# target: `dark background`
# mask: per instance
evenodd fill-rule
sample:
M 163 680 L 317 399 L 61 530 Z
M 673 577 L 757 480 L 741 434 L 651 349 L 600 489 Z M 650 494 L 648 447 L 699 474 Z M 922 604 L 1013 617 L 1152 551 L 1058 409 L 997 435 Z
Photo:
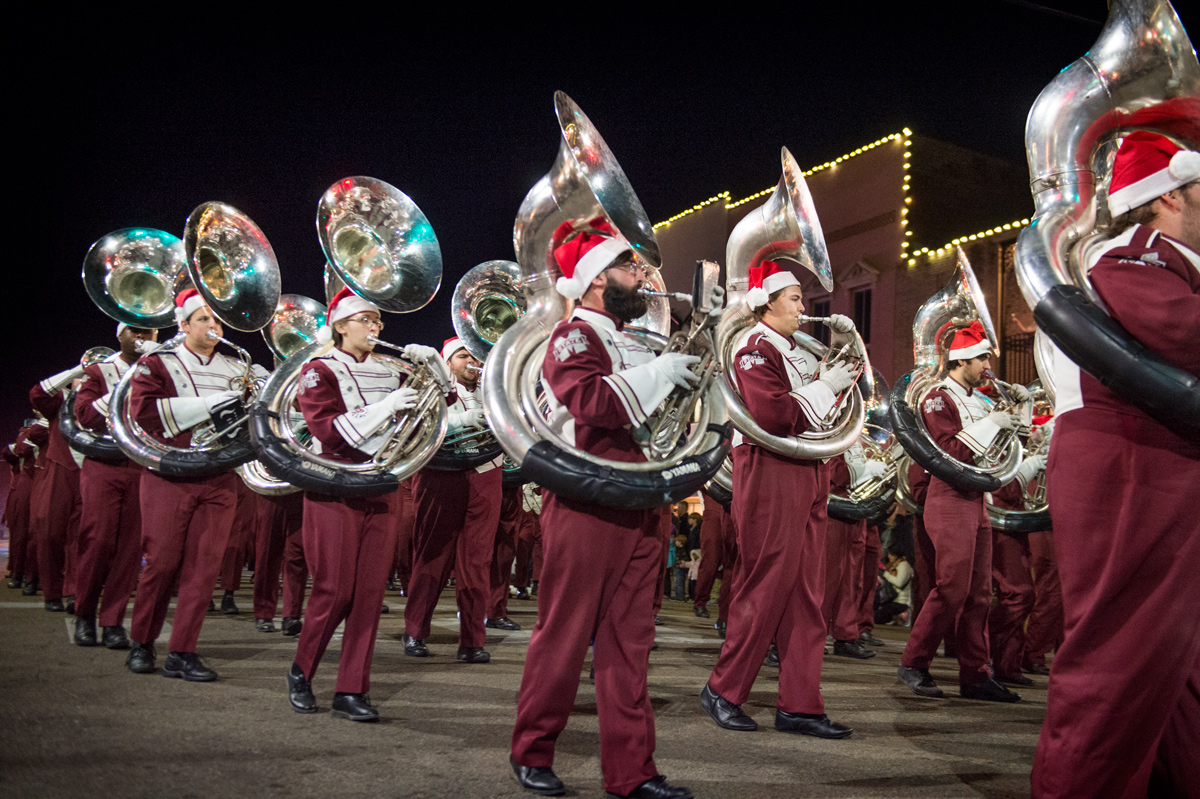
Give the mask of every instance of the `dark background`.
M 445 265 L 442 288 L 425 310 L 388 318 L 387 339 L 436 345 L 452 333 L 448 310 L 453 286 L 466 270 L 485 259 L 512 258 L 511 225 L 524 193 L 551 167 L 559 142 L 551 95 L 558 88 L 570 94 L 603 133 L 655 223 L 726 189 L 737 199 L 777 182 L 778 147 L 787 145 L 805 169 L 903 128 L 1024 164 L 1024 117 L 1043 86 L 1093 44 L 1107 11 L 1103 0 L 1034 3 L 1015 0 L 977 0 L 971 3 L 838 3 L 833 10 L 809 11 L 804 3 L 773 11 L 730 3 L 726 13 L 674 25 L 649 25 L 650 7 L 558 9 L 536 15 L 476 16 L 461 9 L 440 19 L 346 3 L 299 19 L 295 10 L 274 17 L 232 7 L 179 6 L 176 19 L 49 14 L 8 51 L 11 125 L 24 146 L 9 149 L 16 184 L 8 202 L 8 306 L 15 315 L 0 421 L 10 440 L 28 410 L 25 393 L 38 379 L 71 366 L 86 347 L 113 343 L 114 324 L 90 303 L 78 275 L 89 244 L 115 228 L 150 225 L 181 236 L 186 216 L 200 202 L 222 199 L 254 218 L 271 242 L 280 262 L 283 290 L 322 299 L 323 258 L 313 225 L 318 198 L 338 178 L 365 174 L 390 182 L 412 197 L 427 214 L 439 239 Z M 226 332 L 269 364 L 259 335 Z M 684 19 L 695 6 L 679 6 L 670 15 Z

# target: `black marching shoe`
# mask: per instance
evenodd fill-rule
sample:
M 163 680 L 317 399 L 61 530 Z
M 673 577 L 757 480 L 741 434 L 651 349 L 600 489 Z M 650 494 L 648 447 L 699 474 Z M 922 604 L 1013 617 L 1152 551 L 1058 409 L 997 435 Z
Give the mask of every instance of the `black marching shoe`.
M 287 676 L 289 702 L 296 712 L 306 714 L 316 713 L 317 709 L 315 697 L 312 690 L 310 681 L 305 678 L 303 672 L 297 664 L 293 663 Z
M 39 584 L 35 581 L 30 582 L 26 582 L 22 589 L 22 596 L 32 596 L 37 594 L 39 590 Z
M 867 648 L 858 640 L 850 641 L 835 640 L 833 648 L 833 655 L 865 660 L 875 657 L 877 653 Z
M 885 641 L 874 636 L 871 631 L 865 630 L 860 633 L 859 638 L 860 643 L 875 647 L 881 647 L 885 646 Z
M 1014 676 L 1006 676 L 998 674 L 995 675 L 995 680 L 1006 685 L 1012 685 L 1028 687 L 1036 684 L 1033 680 L 1019 673 Z
M 65 612 L 71 615 L 75 615 L 76 603 L 73 595 L 66 598 L 65 605 Z
M 282 634 L 289 637 L 298 636 L 302 630 L 302 619 L 293 617 L 283 617 L 281 624 Z
M 163 667 L 163 676 L 170 678 L 180 678 L 192 682 L 210 682 L 218 679 L 218 674 L 213 670 L 205 665 L 199 656 L 193 652 L 169 652 Z
M 988 678 L 980 682 L 972 684 L 965 684 L 960 686 L 960 695 L 966 699 L 1011 703 L 1020 701 L 1020 696 L 1002 685 L 992 678 Z
M 741 708 L 718 695 L 707 683 L 700 695 L 700 702 L 702 707 L 721 728 L 737 731 L 753 731 L 759 727 L 755 721 L 743 712 Z
M 64 607 L 62 600 L 49 600 L 44 603 L 45 610 L 49 612 L 64 612 Z
M 264 633 L 273 633 L 277 631 L 272 619 L 256 619 L 256 631 Z
M 779 653 L 774 643 L 772 643 L 768 651 L 764 665 L 776 668 L 780 667 Z
M 710 615 L 706 607 L 702 606 L 694 606 L 693 611 L 695 616 L 701 618 L 709 618 Z
M 139 674 L 147 674 L 155 672 L 155 649 L 153 644 L 141 644 L 133 641 L 131 651 L 127 658 L 126 665 L 131 672 Z
M 237 615 L 241 613 L 235 602 L 234 591 L 225 591 L 222 600 L 220 608 L 221 613 L 225 615 Z
M 848 737 L 852 734 L 853 729 L 829 719 L 827 715 L 822 714 L 815 716 L 807 714 L 790 713 L 777 709 L 775 723 L 776 730 L 783 732 L 800 734 L 829 739 L 840 739 Z
M 414 657 L 428 657 L 429 653 L 428 649 L 423 640 L 414 638 L 404 633 L 402 638 L 405 654 Z
M 481 664 L 490 662 L 490 654 L 482 647 L 466 647 L 460 646 L 457 651 L 456 659 L 468 663 L 477 664 Z
M 530 596 L 529 591 L 525 588 L 521 588 L 517 590 L 515 598 L 521 600 L 529 600 Z
M 659 775 L 641 784 L 632 792 L 624 797 L 611 793 L 606 793 L 607 799 L 693 799 L 693 794 L 690 789 L 682 786 L 673 786 L 667 783 L 665 776 Z
M 18 589 L 23 587 L 22 581 L 20 579 L 12 578 L 7 581 L 8 588 L 13 589 Z
M 119 625 L 103 627 L 101 639 L 104 647 L 113 650 L 121 650 L 130 648 L 130 642 L 126 634 L 125 628 Z
M 720 639 L 725 639 L 726 635 L 727 627 L 727 623 L 724 621 L 718 621 L 715 626 L 717 634 Z
M 654 615 L 654 622 L 655 626 L 661 626 L 665 623 L 660 615 Z
M 96 630 L 96 623 L 94 618 L 80 618 L 76 617 L 75 626 L 73 639 L 75 644 L 79 646 L 92 647 L 98 645 Z
M 489 628 L 511 631 L 517 631 L 521 630 L 521 626 L 507 617 L 502 617 L 495 619 L 486 619 L 485 626 Z
M 510 761 L 516 781 L 523 788 L 543 796 L 559 796 L 565 793 L 565 787 L 563 783 L 554 773 L 550 767 L 535 767 L 518 765 L 510 754 Z
M 378 711 L 371 706 L 368 694 L 364 693 L 353 694 L 349 693 L 335 693 L 331 711 L 331 715 L 335 718 L 342 718 L 358 722 L 376 722 L 379 718 Z
M 381 604 L 381 608 L 380 612 L 382 616 L 382 614 L 386 614 L 390 612 L 390 607 L 385 603 Z
M 929 698 L 942 698 L 944 695 L 942 691 L 936 684 L 928 670 L 917 669 L 900 665 L 897 670 L 898 679 L 910 688 L 916 695 Z

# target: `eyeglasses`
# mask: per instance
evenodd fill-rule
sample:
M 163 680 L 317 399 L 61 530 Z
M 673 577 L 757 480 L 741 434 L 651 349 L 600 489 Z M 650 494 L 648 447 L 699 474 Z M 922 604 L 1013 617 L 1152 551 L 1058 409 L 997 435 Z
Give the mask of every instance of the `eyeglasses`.
M 607 269 L 617 269 L 627 272 L 636 277 L 637 276 L 645 277 L 647 273 L 646 267 L 635 262 L 628 262 L 621 264 L 614 264 Z
M 356 322 L 366 327 L 373 327 L 381 332 L 385 326 L 383 320 L 363 315 L 365 316 L 347 318 L 347 321 Z

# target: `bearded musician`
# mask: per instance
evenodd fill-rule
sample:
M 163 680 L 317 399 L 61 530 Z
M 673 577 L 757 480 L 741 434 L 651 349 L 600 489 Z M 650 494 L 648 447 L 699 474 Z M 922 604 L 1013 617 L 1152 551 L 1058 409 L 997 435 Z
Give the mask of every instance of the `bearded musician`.
M 689 799 L 689 789 L 670 785 L 654 766 L 654 717 L 647 690 L 648 657 L 654 638 L 653 604 L 659 593 L 660 521 L 666 509 L 626 510 L 561 497 L 546 490 L 540 520 L 546 557 L 539 588 L 539 617 L 532 633 L 518 701 L 518 715 L 512 738 L 511 763 L 519 785 L 542 795 L 561 795 L 566 789 L 552 769 L 555 745 L 571 714 L 588 645 L 592 642 L 600 736 L 600 762 L 605 790 L 614 796 L 662 799 Z M 646 458 L 631 433 L 678 387 L 687 388 L 700 380 L 688 367 L 700 359 L 679 353 L 657 355 L 622 332 L 624 324 L 646 313 L 646 300 L 638 292 L 646 277 L 629 246 L 602 220 L 594 220 L 582 231 L 565 222 L 555 233 L 555 258 L 564 276 L 555 283 L 559 294 L 578 302 L 571 316 L 552 331 L 541 376 L 554 417 L 567 417 L 563 435 L 579 449 L 613 461 L 642 462 Z

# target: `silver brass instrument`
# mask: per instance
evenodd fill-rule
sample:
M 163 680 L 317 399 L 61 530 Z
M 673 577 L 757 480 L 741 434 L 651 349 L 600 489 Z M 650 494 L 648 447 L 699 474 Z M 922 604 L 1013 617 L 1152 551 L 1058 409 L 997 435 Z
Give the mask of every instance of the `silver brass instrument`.
M 1086 275 L 1087 253 L 1106 242 L 1096 225 L 1107 222 L 1106 188 L 1119 137 L 1139 129 L 1164 134 L 1187 148 L 1200 150 L 1200 61 L 1177 15 L 1168 0 L 1111 0 L 1106 24 L 1089 52 L 1056 75 L 1031 108 L 1026 125 L 1026 147 L 1036 211 L 1033 223 L 1021 231 L 1015 255 L 1017 280 L 1037 322 L 1061 352 L 1135 406 L 1192 441 L 1200 440 L 1200 379 L 1147 352 L 1097 304 Z M 1044 385 L 1052 389 L 1050 373 L 1038 368 Z
M 446 433 L 448 418 L 442 389 L 430 366 L 375 352 L 371 356 L 395 372 L 403 385 L 419 392 L 416 406 L 397 415 L 387 430 L 384 442 L 372 458 L 362 463 L 345 463 L 324 457 L 311 449 L 307 433 L 287 421 L 300 387 L 300 378 L 308 361 L 327 352 L 332 345 L 316 341 L 291 354 L 267 380 L 252 411 L 251 434 L 261 461 L 275 476 L 305 490 L 346 497 L 376 496 L 394 491 L 400 481 L 415 473 L 433 458 Z M 440 285 L 442 273 L 441 251 L 430 223 L 415 202 L 393 186 L 373 178 L 356 177 L 339 180 L 325 192 L 319 204 L 317 216 L 318 235 L 327 259 L 326 290 L 331 298 L 343 285 L 386 311 L 401 313 L 419 309 L 430 301 Z M 401 348 L 371 336 L 374 345 L 403 352 Z
M 903 452 L 893 434 L 889 417 L 890 391 L 883 376 L 876 370 L 872 376 L 870 394 L 864 399 L 867 414 L 858 443 L 866 459 L 881 462 L 884 466 L 883 475 L 868 478 L 848 488 L 845 498 L 831 492 L 828 507 L 830 517 L 846 522 L 878 519 L 891 508 L 896 493 L 897 461 Z
M 1052 525 L 1047 498 L 1047 484 L 1044 466 L 1022 488 L 1022 509 L 1003 508 L 986 502 L 986 510 L 993 528 L 1005 533 L 1026 533 L 1051 529 Z M 1044 432 L 1037 444 L 1026 443 L 1023 447 L 1023 459 L 1038 455 L 1048 455 L 1050 436 Z M 1052 403 L 1048 403 L 1048 394 L 1036 381 L 1027 387 L 1033 398 L 1034 406 L 1047 407 L 1052 411 Z
M 496 343 L 483 376 L 485 414 L 504 451 L 520 465 L 525 476 L 561 495 L 579 497 L 595 503 L 631 508 L 661 506 L 692 493 L 717 469 L 727 447 L 726 432 L 717 426 L 724 421 L 724 407 L 717 390 L 710 390 L 688 438 L 666 457 L 637 464 L 607 460 L 579 450 L 548 423 L 538 406 L 537 391 L 543 357 L 552 329 L 571 312 L 566 299 L 555 290 L 554 281 L 560 274 L 552 249 L 554 231 L 565 221 L 580 223 L 603 216 L 642 262 L 658 265 L 661 257 L 649 219 L 620 166 L 590 120 L 565 93 L 555 93 L 555 107 L 561 139 L 554 167 L 527 193 L 514 223 L 514 244 L 528 311 Z M 663 336 L 628 328 L 626 332 L 656 350 L 667 344 Z
M 63 402 L 58 415 L 59 430 L 70 447 L 88 457 L 105 462 L 124 462 L 124 455 L 108 435 L 99 435 L 79 425 L 75 413 L 76 388 L 68 387 L 64 389 Z M 110 347 L 99 346 L 88 349 L 80 359 L 81 366 L 86 367 L 108 360 L 115 354 Z
M 485 362 L 494 344 L 525 312 L 526 302 L 521 283 L 520 267 L 514 261 L 492 260 L 477 265 L 467 272 L 456 286 L 451 304 L 452 320 L 456 335 L 462 340 L 469 353 L 481 362 Z
M 225 203 L 209 202 L 198 206 L 188 217 L 184 237 L 185 262 L 189 278 L 214 314 L 231 328 L 243 331 L 258 330 L 268 322 L 279 297 L 280 277 L 277 260 L 265 235 L 249 217 Z M 167 476 L 205 477 L 223 473 L 253 458 L 254 452 L 247 437 L 235 433 L 244 426 L 244 415 L 222 429 L 206 429 L 217 425 L 208 423 L 192 430 L 192 447 L 183 449 L 167 445 L 145 433 L 132 415 L 129 399 L 130 385 L 141 359 L 125 373 L 111 395 L 109 424 L 112 437 L 131 460 Z M 245 368 L 241 386 L 253 396 L 255 385 L 249 353 L 221 337 L 220 341 L 236 350 Z M 185 336 L 181 333 L 154 352 L 158 354 L 170 353 L 181 346 Z
M 731 232 L 726 251 L 727 285 L 727 307 L 717 331 L 717 347 L 724 377 L 719 381 L 732 424 L 752 442 L 780 455 L 803 460 L 825 459 L 842 453 L 858 439 L 865 417 L 865 407 L 861 390 L 855 384 L 836 406 L 836 414 L 823 429 L 812 429 L 797 437 L 774 436 L 763 429 L 750 415 L 731 376 L 733 358 L 747 339 L 755 323 L 752 313 L 743 300 L 749 286 L 749 270 L 765 260 L 784 259 L 793 261 L 812 271 L 827 290 L 832 290 L 832 272 L 821 227 L 801 169 L 787 148 L 781 148 L 782 173 L 778 186 L 766 203 L 743 218 Z M 821 359 L 827 354 L 828 348 L 812 337 L 798 331 L 793 337 L 799 345 Z M 855 331 L 856 345 L 850 349 L 862 354 L 864 374 L 872 374 L 860 336 Z
M 108 234 L 91 245 L 84 259 L 82 277 L 87 294 L 105 314 L 118 321 L 138 328 L 157 329 L 174 325 L 175 296 L 187 285 L 186 257 L 183 243 L 176 237 L 163 231 L 150 228 L 124 228 Z
M 946 360 L 950 342 L 958 329 L 976 321 L 980 322 L 994 351 L 998 351 L 996 334 L 982 292 L 964 253 L 959 247 L 957 268 L 950 282 L 921 306 L 914 320 L 914 369 L 899 379 L 893 390 L 890 416 L 897 438 L 911 457 L 933 475 L 963 491 L 994 491 L 1014 477 L 1021 463 L 1021 442 L 1014 436 L 1006 436 L 1003 446 L 978 463 L 964 463 L 954 458 L 937 446 L 925 427 L 919 408 L 926 395 L 948 372 Z

